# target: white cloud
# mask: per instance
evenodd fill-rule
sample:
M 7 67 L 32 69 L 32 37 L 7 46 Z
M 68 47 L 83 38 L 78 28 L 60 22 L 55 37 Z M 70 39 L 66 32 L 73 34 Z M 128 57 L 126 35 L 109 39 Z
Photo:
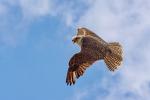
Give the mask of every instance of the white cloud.
M 51 10 L 53 10 L 52 6 L 53 4 L 54 3 L 49 0 L 3 0 L 1 1 L 0 2 L 0 22 L 1 20 L 0 27 L 0 43 L 4 45 L 0 45 L 2 46 L 11 47 L 15 47 L 19 44 L 21 44 L 27 36 L 27 33 L 30 28 L 29 25 L 30 27 L 31 22 L 32 22 L 36 19 L 40 18 L 41 16 L 52 15 L 53 11 Z
M 52 14 L 54 9 L 52 8 L 53 4 L 53 2 L 51 2 L 48 0 L 20 0 L 19 3 L 20 1 L 20 6 L 25 17 L 30 16 L 35 17 L 40 16 L 44 16 L 50 14 Z
M 7 44 L 11 44 L 9 45 L 16 43 L 16 47 L 19 41 L 19 43 L 21 43 L 20 38 L 14 38 L 15 36 L 13 35 L 17 34 L 19 36 L 23 36 L 19 34 L 27 34 L 28 30 L 30 30 L 30 23 L 31 25 L 33 21 L 36 21 L 40 19 L 45 18 L 45 16 L 50 17 L 54 17 L 59 18 L 58 20 L 62 22 L 66 27 L 73 26 L 74 23 L 73 22 L 79 17 L 79 13 L 83 11 L 80 8 L 84 7 L 90 4 L 91 0 L 85 0 L 67 1 L 62 1 L 61 3 L 57 1 L 51 0 L 4 0 L 0 1 L 0 16 L 1 14 L 0 19 L 1 23 L 0 24 L 0 33 L 4 36 L 0 38 L 4 41 L 3 42 L 1 41 L 4 45 Z M 5 40 L 10 40 L 10 38 L 13 39 L 20 39 L 18 40 L 14 40 L 17 42 L 9 43 L 12 41 L 7 41 Z M 8 35 L 8 39 L 6 39 L 7 37 Z M 7 34 L 6 35 L 6 36 L 3 35 Z M 26 37 L 28 36 L 26 35 L 25 35 Z M 27 32 L 24 32 L 25 31 Z M 4 37 L 6 38 L 3 38 Z
M 149 76 L 150 70 L 150 61 L 149 63 L 150 57 L 149 51 L 150 49 L 150 41 L 148 37 L 150 36 L 149 34 L 150 30 L 150 15 L 149 11 L 150 5 L 150 1 L 148 0 L 119 0 L 121 1 L 115 0 L 96 0 L 96 2 L 92 3 L 91 3 L 90 7 L 82 16 L 77 24 L 79 25 L 77 26 L 85 26 L 96 32 L 106 40 L 109 41 L 120 41 L 123 46 L 124 52 L 124 64 L 123 64 L 121 69 L 114 75 L 120 77 L 116 84 L 115 82 L 115 77 L 110 78 L 110 76 L 103 76 L 103 77 L 102 81 L 101 79 L 99 85 L 90 85 L 89 87 L 94 89 L 95 93 L 97 96 L 92 100 L 127 100 L 149 100 L 150 98 L 150 85 L 149 87 L 150 81 L 150 74 Z M 102 96 L 100 95 L 101 94 L 96 92 L 101 91 L 99 87 L 106 89 L 108 92 L 106 96 Z M 87 90 L 83 90 L 83 92 L 88 92 L 86 96 L 83 98 L 85 98 L 89 97 L 93 95 L 93 91 Z M 76 95 L 81 95 L 77 91 Z M 110 85 L 111 83 L 115 83 L 115 84 Z M 102 83 L 104 84 L 106 85 L 102 85 Z M 82 100 L 84 99 L 79 99 Z
M 43 16 L 56 17 L 61 16 L 60 19 L 60 20 L 64 20 L 64 23 L 69 26 L 70 25 L 71 25 L 73 17 L 72 18 L 72 14 L 70 10 L 67 10 L 70 8 L 70 4 L 67 5 L 69 6 L 64 6 L 64 4 L 60 3 L 57 4 L 55 1 L 51 0 L 4 0 L 0 1 L 0 22 L 1 20 L 0 27 L 0 39 L 1 39 L 0 43 L 7 46 L 14 47 L 15 45 L 15 47 L 19 44 L 21 44 L 22 39 L 25 39 L 21 37 L 24 36 L 25 36 L 26 39 L 28 33 L 27 33 L 30 29 L 30 25 L 31 25 L 33 21 L 39 20 L 40 19 L 45 17 Z
M 21 13 L 25 16 L 23 17 L 31 16 L 29 17 L 33 16 L 31 17 L 43 16 L 48 14 L 52 14 L 53 11 L 54 13 L 53 9 L 54 11 L 53 5 L 54 7 L 54 2 L 50 0 L 10 0 L 12 1 L 8 0 L 7 0 L 0 2 L 0 3 L 2 6 L 7 5 L 7 8 L 10 9 L 15 9 L 12 7 L 19 7 L 16 9 L 20 9 L 22 11 Z

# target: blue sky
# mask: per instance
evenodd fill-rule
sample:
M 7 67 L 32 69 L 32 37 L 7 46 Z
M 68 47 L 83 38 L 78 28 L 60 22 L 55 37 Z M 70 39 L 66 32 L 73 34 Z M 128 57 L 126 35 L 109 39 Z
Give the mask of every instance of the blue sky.
M 150 53 L 149 55 L 150 43 L 149 37 L 150 29 L 150 15 L 149 11 L 150 7 L 150 0 L 73 0 L 5 0 L 1 0 L 0 3 L 0 71 L 0 100 L 72 100 L 142 100 L 150 100 L 150 75 L 149 77 L 150 69 Z M 76 33 L 76 29 L 80 26 L 89 28 L 95 32 L 104 39 L 109 42 L 114 41 L 118 41 L 123 45 L 124 55 L 124 61 L 120 69 L 114 73 L 109 72 L 103 61 L 96 62 L 92 67 L 87 70 L 84 76 L 78 80 L 74 86 L 67 86 L 65 83 L 66 74 L 69 60 L 72 55 L 80 50 L 77 46 L 72 43 L 71 39 Z

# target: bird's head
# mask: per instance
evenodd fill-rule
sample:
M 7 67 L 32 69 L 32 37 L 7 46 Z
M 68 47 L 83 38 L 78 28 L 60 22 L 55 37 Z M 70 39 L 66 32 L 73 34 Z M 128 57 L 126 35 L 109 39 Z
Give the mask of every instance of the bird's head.
M 80 35 L 78 34 L 83 35 L 85 36 L 86 34 L 84 33 L 88 30 L 87 29 L 83 27 L 79 27 L 77 30 L 77 35 Z
M 80 47 L 82 44 L 82 40 L 83 36 L 75 36 L 72 38 L 72 42 L 78 44 Z

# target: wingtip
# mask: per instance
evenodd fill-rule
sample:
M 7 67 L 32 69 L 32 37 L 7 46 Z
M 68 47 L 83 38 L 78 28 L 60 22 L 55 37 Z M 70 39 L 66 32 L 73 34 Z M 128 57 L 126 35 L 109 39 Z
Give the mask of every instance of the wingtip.
M 69 83 L 68 81 L 67 86 L 71 86 L 75 84 L 75 82 L 71 83 L 72 82 Z

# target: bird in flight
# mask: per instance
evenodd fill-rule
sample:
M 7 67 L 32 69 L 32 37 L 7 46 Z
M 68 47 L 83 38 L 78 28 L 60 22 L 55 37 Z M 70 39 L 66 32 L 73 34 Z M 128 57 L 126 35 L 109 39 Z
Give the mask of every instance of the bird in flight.
M 99 60 L 104 60 L 104 61 L 106 65 L 110 71 L 115 71 L 120 66 L 123 59 L 122 56 L 122 46 L 117 42 L 113 42 L 109 43 L 105 41 L 100 37 L 90 30 L 86 28 L 78 28 L 77 31 L 77 35 L 73 37 L 72 42 L 77 44 L 81 49 L 79 53 L 74 54 L 72 58 L 71 58 L 69 62 L 69 66 L 66 78 L 66 81 L 67 85 L 71 85 L 75 84 L 76 80 L 77 79 L 84 74 L 85 70 L 90 67 L 93 63 Z

